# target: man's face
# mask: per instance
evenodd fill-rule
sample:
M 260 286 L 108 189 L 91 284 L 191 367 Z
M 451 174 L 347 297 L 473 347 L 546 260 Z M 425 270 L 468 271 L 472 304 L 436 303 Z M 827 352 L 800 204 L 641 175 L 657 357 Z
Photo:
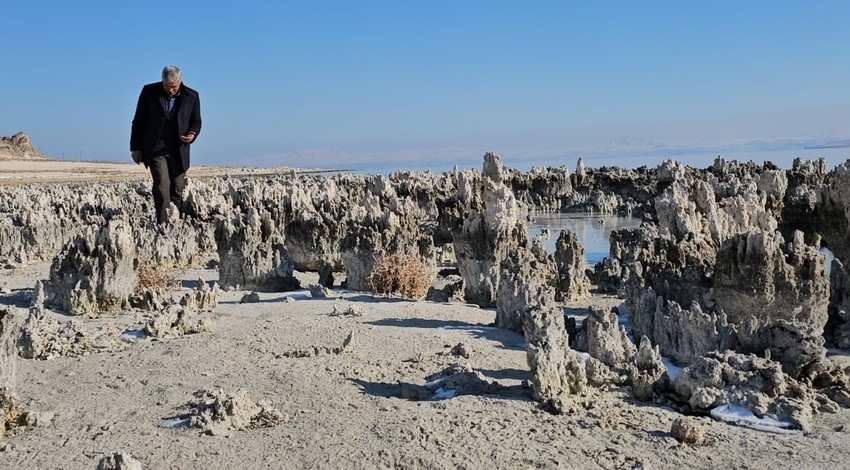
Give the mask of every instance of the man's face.
M 179 81 L 169 82 L 163 81 L 163 86 L 167 94 L 171 96 L 175 95 L 179 89 L 181 81 L 177 80 Z

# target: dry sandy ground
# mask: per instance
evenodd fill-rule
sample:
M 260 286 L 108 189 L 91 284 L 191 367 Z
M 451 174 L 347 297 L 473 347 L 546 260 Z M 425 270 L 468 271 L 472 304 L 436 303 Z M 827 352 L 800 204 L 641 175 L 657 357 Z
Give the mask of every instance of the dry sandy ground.
M 491 327 L 496 312 L 467 305 L 404 301 L 345 292 L 340 300 L 313 300 L 305 293 L 262 294 L 260 304 L 240 304 L 244 291 L 222 292 L 209 332 L 163 340 L 141 339 L 119 352 L 49 360 L 18 360 L 16 392 L 26 411 L 37 412 L 50 421 L 0 441 L 0 469 L 93 469 L 104 455 L 117 451 L 130 453 L 147 468 L 167 469 L 320 468 L 644 468 L 727 468 L 731 469 L 842 468 L 850 465 L 850 411 L 816 417 L 813 431 L 807 435 L 776 435 L 716 422 L 706 417 L 693 418 L 705 428 L 709 443 L 699 448 L 681 444 L 669 435 L 671 424 L 680 415 L 666 407 L 632 401 L 623 390 L 600 391 L 593 407 L 570 415 L 554 416 L 540 409 L 532 399 L 522 336 Z M 254 400 L 269 400 L 285 417 L 285 422 L 273 427 L 234 432 L 228 436 L 209 436 L 191 428 L 162 428 L 163 420 L 185 413 L 194 391 L 215 389 L 244 390 Z M 0 161 L 0 184 L 149 176 L 143 167 L 130 164 L 64 162 L 16 162 Z M 403 398 L 410 385 L 425 385 L 429 376 L 454 363 L 467 364 L 503 387 L 492 391 L 442 400 L 415 401 Z M 24 316 L 36 280 L 47 278 L 49 262 L 0 272 L 0 306 L 16 306 Z M 313 347 L 337 348 L 352 330 L 356 347 L 351 352 L 287 358 L 288 351 Z M 185 287 L 217 278 L 215 270 L 196 270 L 184 274 Z M 143 321 L 141 313 L 128 312 L 106 321 L 138 329 Z M 341 301 L 364 310 L 364 316 L 332 316 Z M 587 303 L 568 305 L 577 312 L 590 303 L 613 305 L 617 299 L 596 298 Z M 452 347 L 465 342 L 472 352 L 468 358 L 451 354 Z M 316 283 L 316 274 L 303 274 L 302 284 Z M 204 167 L 193 167 L 189 175 L 202 176 Z M 235 171 L 218 168 L 209 174 Z
M 145 179 L 150 178 L 150 172 L 142 165 L 136 165 L 132 163 L 96 162 L 88 162 L 57 160 L 0 160 L 0 184 L 52 183 L 59 182 L 100 181 L 119 179 Z M 244 175 L 256 175 L 294 171 L 288 168 L 257 168 L 235 167 L 209 166 L 192 166 L 187 175 L 193 177 L 219 176 L 226 174 L 233 176 Z M 313 169 L 296 169 L 298 173 L 328 171 Z
M 807 435 L 774 435 L 696 417 L 708 436 L 709 444 L 698 448 L 678 443 L 668 432 L 677 413 L 663 406 L 634 402 L 621 389 L 600 393 L 595 406 L 572 415 L 555 416 L 541 410 L 531 399 L 522 336 L 492 327 L 495 311 L 465 305 L 406 301 L 345 292 L 342 300 L 312 300 L 307 293 L 263 293 L 259 304 L 239 304 L 244 291 L 223 292 L 209 332 L 163 340 L 140 339 L 121 352 L 93 354 L 85 357 L 18 361 L 17 392 L 26 410 L 54 414 L 51 421 L 0 441 L 0 469 L 94 469 L 101 456 L 116 451 L 129 452 L 147 468 L 216 469 L 269 468 L 655 468 L 843 468 L 850 457 L 850 412 L 818 416 L 813 432 Z M 233 432 L 230 436 L 209 436 L 191 428 L 162 428 L 163 420 L 185 412 L 197 389 L 245 390 L 253 400 L 269 400 L 287 419 L 275 427 Z M 453 363 L 466 363 L 504 387 L 491 393 L 461 396 L 444 400 L 417 401 L 400 398 L 407 384 L 425 385 L 427 377 Z M 48 263 L 37 263 L 21 269 L 0 271 L 1 304 L 26 307 L 35 280 L 47 277 Z M 296 358 L 286 356 L 287 351 L 312 347 L 338 347 L 353 329 L 356 346 L 352 352 Z M 200 277 L 209 282 L 217 277 L 214 270 L 195 270 L 184 275 L 186 289 Z M 364 316 L 333 316 L 335 302 L 363 308 Z M 463 342 L 472 348 L 469 358 L 450 354 L 451 347 Z M 129 312 L 113 320 L 132 325 L 142 317 Z M 315 282 L 315 274 L 304 274 L 301 282 Z M 618 300 L 601 298 L 593 301 L 610 305 Z

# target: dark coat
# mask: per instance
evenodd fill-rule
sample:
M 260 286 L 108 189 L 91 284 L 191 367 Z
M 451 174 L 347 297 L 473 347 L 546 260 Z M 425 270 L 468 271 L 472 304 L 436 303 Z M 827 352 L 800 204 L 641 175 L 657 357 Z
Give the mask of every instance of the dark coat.
M 156 82 L 144 86 L 140 94 L 132 124 L 130 143 L 131 151 L 141 150 L 142 154 L 142 160 L 147 168 L 149 164 L 155 145 L 163 134 L 166 122 L 166 94 L 163 87 L 162 82 Z M 177 108 L 176 113 L 178 135 L 185 135 L 191 131 L 195 133 L 195 141 L 201 130 L 200 100 L 198 93 L 182 83 L 176 104 Z M 190 166 L 190 145 L 179 141 L 168 143 L 172 146 L 178 148 L 184 173 Z

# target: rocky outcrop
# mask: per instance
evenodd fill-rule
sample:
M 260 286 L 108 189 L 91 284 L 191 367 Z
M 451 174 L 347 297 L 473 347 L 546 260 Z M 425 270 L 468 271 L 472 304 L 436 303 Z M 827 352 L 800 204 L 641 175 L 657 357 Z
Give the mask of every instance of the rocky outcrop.
M 252 206 L 244 216 L 239 215 L 229 218 L 220 217 L 217 221 L 215 235 L 219 260 L 219 284 L 224 288 L 235 288 L 274 291 L 293 290 L 301 286 L 293 276 L 294 264 L 285 246 L 283 233 L 272 221 L 270 213 L 261 214 Z
M 20 329 L 20 322 L 16 314 L 15 310 L 4 308 L 0 310 L 0 393 L 10 397 L 13 395 L 16 388 L 16 361 L 17 357 L 16 344 Z M 0 431 L 4 427 L 0 423 Z
M 127 453 L 121 452 L 115 452 L 103 457 L 98 463 L 96 470 L 142 470 L 142 466 L 140 462 Z
M 554 264 L 546 256 L 545 252 L 536 254 L 523 246 L 512 251 L 501 264 L 496 306 L 496 326 L 522 333 L 525 319 L 532 309 L 555 306 L 553 285 L 555 276 Z
M 425 267 L 427 277 L 432 280 L 436 274 L 435 252 L 431 233 L 420 226 L 419 213 L 416 204 L 408 198 L 399 198 L 389 180 L 382 176 L 369 178 L 367 185 L 368 190 L 361 201 L 351 209 L 348 233 L 342 240 L 340 246 L 341 256 L 346 275 L 346 284 L 348 288 L 356 290 L 373 290 L 368 286 L 377 260 L 392 255 L 398 255 L 418 258 Z
M 662 363 L 658 346 L 653 347 L 647 337 L 642 337 L 638 348 L 630 340 L 615 311 L 591 306 L 579 334 L 582 338 L 578 342 L 585 346 L 590 357 L 586 365 L 588 381 L 591 385 L 600 386 L 610 384 L 631 386 L 632 393 L 637 399 L 649 401 L 666 391 L 669 385 L 666 366 Z
M 220 288 L 217 282 L 213 282 L 211 286 L 202 279 L 198 279 L 198 284 L 197 288 L 185 293 L 179 301 L 179 305 L 191 310 L 201 312 L 212 312 L 218 305 L 218 297 L 220 292 Z
M 779 233 L 751 232 L 731 238 L 718 253 L 714 275 L 714 302 L 718 311 L 724 312 L 729 322 L 738 328 L 736 350 L 744 352 L 761 352 L 769 349 L 772 357 L 782 363 L 786 371 L 794 377 L 800 376 L 808 366 L 821 361 L 825 355 L 823 335 L 828 316 L 829 280 L 826 274 L 824 258 L 816 248 L 805 245 L 802 232 L 797 231 L 790 242 L 786 244 Z
M 482 179 L 481 206 L 477 205 L 473 195 L 458 195 L 459 199 L 471 201 L 471 207 L 462 224 L 454 233 L 454 247 L 460 273 L 464 281 L 465 301 L 483 306 L 494 306 L 496 299 L 496 293 L 499 283 L 499 271 L 501 263 L 513 249 L 527 245 L 527 236 L 524 221 L 524 210 L 514 196 L 510 188 L 504 184 L 504 170 L 497 156 L 489 152 L 485 157 Z M 459 184 L 458 193 L 469 189 L 469 184 Z
M 45 160 L 48 158 L 43 154 L 35 150 L 32 145 L 29 136 L 23 132 L 19 132 L 11 137 L 0 137 L 0 160 Z
M 704 412 L 725 404 L 730 404 L 746 408 L 759 417 L 770 414 L 781 420 L 790 422 L 803 431 L 809 431 L 813 412 L 834 412 L 838 405 L 826 396 L 783 374 L 782 365 L 768 359 L 726 351 L 722 353 L 713 352 L 699 358 L 682 370 L 674 382 L 674 390 L 695 411 Z
M 170 305 L 157 312 L 151 320 L 144 326 L 144 332 L 149 336 L 158 338 L 162 338 L 182 336 L 188 334 L 196 334 L 208 330 L 211 321 L 209 317 L 198 313 L 189 308 L 177 305 Z
M 228 435 L 234 431 L 244 431 L 273 426 L 287 421 L 286 417 L 269 402 L 264 400 L 256 402 L 249 397 L 246 391 L 227 392 L 219 389 L 210 391 L 206 390 L 200 390 L 194 394 L 196 399 L 189 403 L 190 413 L 188 420 L 189 427 L 196 428 L 207 435 Z
M 96 230 L 91 230 L 86 234 L 77 237 L 66 245 L 64 250 L 54 260 L 50 269 L 50 289 L 56 293 L 58 302 L 65 312 L 74 315 L 98 315 L 114 313 L 129 305 L 128 300 L 136 285 L 136 273 L 135 269 L 136 251 L 131 228 L 126 222 L 115 220 Z
M 24 321 L 18 341 L 18 349 L 21 357 L 32 359 L 51 359 L 57 357 L 76 357 L 83 356 L 96 352 L 105 352 L 120 351 L 127 346 L 120 339 L 121 331 L 114 327 L 92 324 L 52 312 L 44 308 L 45 298 L 45 290 L 43 282 L 39 281 L 36 285 L 31 306 L 27 317 Z
M 543 212 L 556 212 L 567 208 L 573 194 L 573 190 L 569 171 L 566 167 L 550 168 L 533 167 L 530 171 L 526 172 L 511 170 L 508 183 L 511 187 L 517 199 L 527 206 Z
M 825 338 L 829 346 L 845 349 L 850 349 L 850 278 L 844 265 L 839 261 L 834 259 L 831 264 L 830 273 L 830 294 L 828 310 L 828 320 L 825 329 Z
M 597 359 L 607 366 L 620 369 L 625 369 L 628 363 L 633 362 L 637 352 L 635 345 L 629 340 L 625 328 L 620 324 L 616 312 L 592 306 L 587 309 L 587 315 L 583 327 L 586 338 L 587 353 L 592 357 Z
M 556 300 L 561 302 L 582 300 L 590 297 L 590 281 L 586 273 L 587 267 L 585 256 L 585 251 L 574 232 L 567 230 L 562 230 L 556 242 L 554 257 L 558 279 L 556 291 Z
M 565 413 L 574 409 L 577 397 L 585 391 L 587 384 L 587 379 L 584 362 L 578 354 L 569 347 L 563 312 L 558 308 L 550 306 L 539 306 L 530 309 L 523 324 L 523 329 L 527 345 L 526 349 L 527 361 L 532 373 L 532 386 L 534 399 L 544 404 L 557 413 Z

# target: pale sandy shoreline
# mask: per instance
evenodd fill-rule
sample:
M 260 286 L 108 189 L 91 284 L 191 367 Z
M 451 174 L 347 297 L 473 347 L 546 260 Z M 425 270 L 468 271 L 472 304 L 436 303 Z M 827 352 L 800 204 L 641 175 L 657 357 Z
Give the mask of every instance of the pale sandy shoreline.
M 150 177 L 150 173 L 144 166 L 130 163 L 74 161 L 73 160 L 0 160 L 0 185 L 14 185 L 32 183 L 51 183 L 145 179 Z M 293 171 L 300 174 L 307 173 L 319 173 L 337 171 L 317 168 L 293 168 L 287 167 L 261 168 L 198 165 L 190 168 L 188 176 L 198 178 L 228 175 L 239 176 L 287 173 Z

